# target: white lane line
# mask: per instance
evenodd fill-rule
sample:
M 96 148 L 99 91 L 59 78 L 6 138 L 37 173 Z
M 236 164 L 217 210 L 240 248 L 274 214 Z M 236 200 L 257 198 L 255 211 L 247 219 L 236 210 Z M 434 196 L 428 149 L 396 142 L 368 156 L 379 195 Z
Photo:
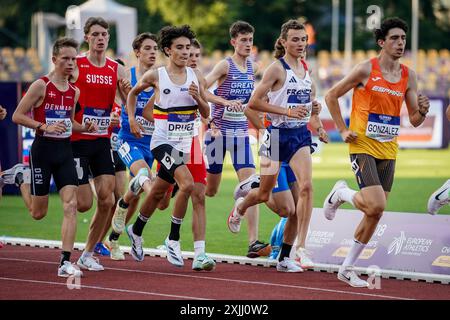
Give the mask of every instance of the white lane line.
M 141 291 L 122 289 L 104 287 L 84 285 L 80 284 L 79 287 L 82 288 L 100 290 L 118 292 L 123 293 L 127 293 L 147 295 L 158 296 L 168 298 L 175 298 L 191 300 L 210 300 L 206 299 L 197 297 L 185 296 L 166 294 L 157 293 L 153 292 Z M 68 283 L 62 283 L 49 281 L 45 281 L 26 279 L 0 277 L 0 280 L 9 281 L 24 282 L 31 283 L 44 284 L 64 286 L 68 287 Z
M 281 284 L 274 283 L 268 282 L 252 281 L 231 279 L 227 278 L 222 278 L 190 275 L 175 273 L 158 272 L 152 271 L 119 268 L 105 267 L 105 270 L 112 270 L 116 271 L 129 272 L 149 274 L 169 276 L 208 280 L 222 281 L 229 282 L 233 282 L 243 284 L 262 285 L 267 286 L 280 287 L 294 289 L 299 289 L 313 291 L 319 291 L 323 292 L 336 293 L 348 295 L 355 295 L 372 297 L 385 299 L 406 300 L 416 300 L 411 298 L 365 293 L 322 288 L 304 286 Z M 48 264 L 55 264 L 55 263 L 46 261 L 34 260 L 21 259 L 9 258 L 0 258 L 0 260 L 41 263 Z

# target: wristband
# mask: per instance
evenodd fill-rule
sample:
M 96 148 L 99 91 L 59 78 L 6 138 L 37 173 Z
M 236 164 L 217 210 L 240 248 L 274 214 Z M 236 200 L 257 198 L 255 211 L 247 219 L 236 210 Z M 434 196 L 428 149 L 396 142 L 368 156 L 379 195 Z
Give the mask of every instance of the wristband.
M 292 109 L 288 108 L 287 115 L 289 117 L 291 117 L 291 110 Z
M 420 108 L 418 111 L 421 116 L 425 118 L 426 116 L 426 112 L 425 114 L 420 111 Z
M 45 124 L 41 122 L 36 128 L 36 132 L 37 131 L 41 130 L 41 127 Z

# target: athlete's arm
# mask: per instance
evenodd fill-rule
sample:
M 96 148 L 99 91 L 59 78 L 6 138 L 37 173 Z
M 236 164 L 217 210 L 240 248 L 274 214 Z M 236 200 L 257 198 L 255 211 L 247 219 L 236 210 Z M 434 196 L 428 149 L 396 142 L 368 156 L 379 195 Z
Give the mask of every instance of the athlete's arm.
M 221 60 L 205 78 L 206 83 L 206 87 L 207 89 L 211 87 L 212 85 L 218 81 L 219 81 L 219 86 L 223 81 L 228 73 L 228 62 L 225 60 Z
M 297 118 L 301 119 L 307 115 L 307 111 L 306 108 L 298 107 L 300 108 L 289 109 L 279 106 L 270 104 L 266 101 L 266 97 L 269 91 L 279 82 L 283 80 L 281 75 L 285 74 L 281 64 L 277 61 L 270 65 L 264 73 L 262 79 L 260 83 L 256 88 L 251 97 L 247 107 L 251 109 L 256 111 L 265 112 L 282 115 L 287 115 L 290 117 Z
M 117 64 L 118 68 L 117 70 L 118 78 L 117 82 L 116 97 L 115 95 L 116 100 L 121 101 L 121 104 L 125 104 L 127 99 L 127 96 L 131 88 L 131 87 L 129 72 L 125 67 L 120 64 Z
M 27 115 L 32 109 L 33 107 L 41 104 L 45 96 L 46 86 L 45 82 L 41 79 L 34 82 L 19 103 L 12 117 L 13 122 L 20 125 L 33 129 L 38 129 L 50 133 L 62 133 L 66 131 L 66 127 L 63 121 L 56 122 L 48 127 L 47 124 L 41 123 L 31 118 Z
M 210 113 L 210 108 L 205 97 L 205 90 L 206 82 L 204 78 L 198 70 L 194 70 L 199 81 L 199 89 L 193 82 L 189 88 L 189 92 L 193 98 L 197 102 L 199 111 L 201 116 L 205 118 L 208 118 Z
M 150 99 L 149 99 L 147 103 L 144 107 L 142 116 L 147 120 L 154 123 L 153 110 L 155 99 L 155 95 L 154 93 Z
M 143 129 L 141 125 L 136 122 L 135 118 L 137 97 L 141 92 L 150 87 L 156 88 L 156 83 L 158 79 L 158 71 L 152 69 L 145 72 L 144 74 L 139 80 L 134 87 L 133 86 L 128 94 L 126 105 L 126 111 L 128 114 L 129 123 L 130 127 L 130 132 L 138 138 L 142 138 L 141 130 Z
M 329 138 L 327 133 L 325 129 L 324 130 L 323 125 L 319 116 L 320 112 L 322 108 L 321 104 L 318 101 L 314 100 L 316 96 L 316 87 L 313 81 L 311 88 L 312 88 L 311 94 L 312 106 L 312 110 L 311 117 L 309 122 L 313 130 L 317 131 L 317 132 L 319 136 L 319 140 L 325 143 L 329 143 Z
M 405 100 L 409 116 L 410 123 L 415 127 L 417 127 L 423 123 L 429 110 L 429 101 L 427 96 L 417 94 L 417 78 L 415 72 L 409 68 L 408 87 L 405 96 Z
M 7 110 L 0 105 L 0 120 L 4 120 L 7 114 Z
M 330 89 L 326 95 L 325 100 L 328 108 L 337 128 L 341 134 L 343 140 L 347 143 L 356 141 L 357 134 L 348 129 L 342 116 L 339 104 L 338 99 L 347 93 L 347 92 L 361 84 L 365 84 L 371 72 L 371 67 L 370 60 L 359 64 L 343 79 Z
M 450 121 L 450 104 L 449 104 L 446 110 L 446 115 L 448 120 Z
M 86 121 L 84 125 L 81 124 L 74 119 L 76 106 L 80 95 L 80 91 L 76 86 L 75 89 L 76 91 L 74 101 L 74 105 L 71 111 L 71 115 L 72 129 L 75 132 L 93 132 L 97 131 L 97 125 L 94 123 L 96 122 Z
M 248 119 L 257 130 L 264 130 L 265 128 L 264 123 L 261 118 L 260 115 L 261 113 L 258 112 L 247 107 L 246 109 L 245 107 L 244 113 Z

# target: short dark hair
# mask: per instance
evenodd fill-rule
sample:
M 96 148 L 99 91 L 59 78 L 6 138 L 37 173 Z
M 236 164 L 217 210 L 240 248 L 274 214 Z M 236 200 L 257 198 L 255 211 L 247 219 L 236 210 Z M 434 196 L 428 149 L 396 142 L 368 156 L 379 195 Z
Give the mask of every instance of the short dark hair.
M 139 34 L 135 39 L 134 39 L 132 44 L 133 50 L 140 50 L 141 47 L 143 42 L 147 39 L 150 39 L 156 42 L 157 43 L 158 41 L 157 36 L 151 33 L 147 32 Z
M 167 26 L 162 28 L 159 32 L 159 49 L 167 56 L 166 52 L 163 50 L 166 48 L 170 48 L 173 42 L 173 40 L 181 37 L 185 37 L 189 39 L 192 44 L 192 40 L 196 38 L 195 33 L 191 29 L 189 25 L 184 25 L 179 27 L 175 26 Z
M 389 31 L 390 30 L 394 28 L 399 28 L 403 30 L 406 34 L 408 31 L 408 27 L 407 23 L 403 20 L 397 17 L 392 17 L 394 18 L 389 18 L 384 20 L 381 25 L 379 29 L 375 29 L 374 34 L 376 43 L 378 43 L 378 40 L 385 40 L 387 35 Z
M 239 20 L 239 21 L 234 22 L 230 27 L 229 31 L 231 39 L 232 38 L 236 38 L 239 34 L 243 34 L 254 33 L 255 31 L 254 27 L 250 24 L 247 22 Z
M 108 30 L 109 28 L 109 24 L 101 17 L 89 17 L 84 26 L 84 33 L 85 35 L 89 33 L 91 27 L 95 25 L 99 25 L 104 28 Z
M 52 55 L 56 57 L 59 53 L 62 47 L 70 47 L 75 48 L 78 53 L 79 44 L 76 40 L 72 38 L 65 37 L 57 40 L 55 42 L 52 49 Z
M 193 39 L 192 42 L 192 46 L 196 47 L 198 49 L 202 49 L 202 47 L 200 43 L 197 39 Z

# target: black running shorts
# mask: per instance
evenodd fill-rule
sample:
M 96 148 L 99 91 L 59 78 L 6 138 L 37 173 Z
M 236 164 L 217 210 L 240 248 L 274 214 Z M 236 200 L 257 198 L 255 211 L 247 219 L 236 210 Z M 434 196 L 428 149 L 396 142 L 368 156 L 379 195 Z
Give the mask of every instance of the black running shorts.
M 350 154 L 351 165 L 360 189 L 375 185 L 381 185 L 385 192 L 390 192 L 393 184 L 396 160 L 384 159 L 378 159 L 368 154 Z
M 117 151 L 113 151 L 113 155 L 114 163 L 115 172 L 118 173 L 116 172 L 126 171 L 126 166 L 122 160 L 121 159 Z
M 171 184 L 175 183 L 174 174 L 175 170 L 179 167 L 186 164 L 191 156 L 182 152 L 174 148 L 168 144 L 164 144 L 158 146 L 151 150 L 154 157 L 158 162 L 160 164 L 160 168 L 158 172 L 158 177 Z
M 93 140 L 81 140 L 72 142 L 72 146 L 76 169 L 79 181 L 79 185 L 83 185 L 89 183 L 89 174 L 91 171 L 93 179 L 94 178 L 101 175 L 115 175 L 114 161 L 109 138 L 100 138 Z
M 54 139 L 38 136 L 36 136 L 31 147 L 30 157 L 31 179 L 31 194 L 35 196 L 43 196 L 48 195 L 50 187 L 50 182 L 52 174 L 58 191 L 59 191 L 65 186 L 69 185 L 78 186 L 78 182 L 70 140 L 69 138 L 65 139 Z

